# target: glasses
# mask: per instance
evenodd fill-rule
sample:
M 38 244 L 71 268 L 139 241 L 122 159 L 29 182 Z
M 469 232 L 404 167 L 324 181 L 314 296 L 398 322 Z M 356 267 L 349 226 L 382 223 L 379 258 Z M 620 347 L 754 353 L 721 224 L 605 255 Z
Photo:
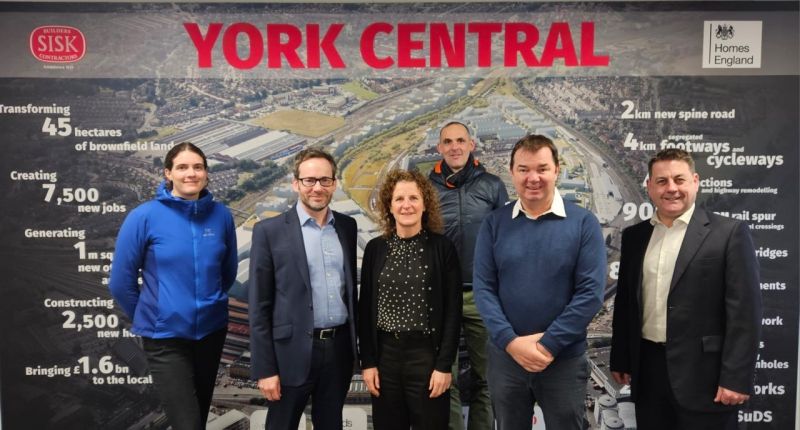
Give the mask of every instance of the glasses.
M 312 177 L 308 177 L 304 178 L 298 178 L 296 179 L 306 187 L 313 187 L 318 181 L 322 187 L 329 187 L 333 185 L 335 181 L 335 178 L 327 177 L 316 178 Z

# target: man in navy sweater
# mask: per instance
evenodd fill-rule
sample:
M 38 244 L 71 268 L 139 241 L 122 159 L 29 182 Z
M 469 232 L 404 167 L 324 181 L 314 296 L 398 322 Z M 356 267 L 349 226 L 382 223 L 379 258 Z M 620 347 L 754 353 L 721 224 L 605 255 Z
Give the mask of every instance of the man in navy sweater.
M 530 428 L 535 402 L 541 407 L 547 428 L 583 430 L 585 421 L 585 398 L 588 367 L 585 355 L 587 325 L 602 305 L 606 274 L 606 251 L 599 223 L 593 214 L 574 204 L 563 201 L 555 186 L 559 171 L 558 150 L 548 137 L 530 134 L 517 142 L 511 153 L 511 175 L 519 200 L 492 212 L 483 222 L 477 240 L 474 264 L 473 286 L 476 304 L 492 339 L 487 346 L 489 387 L 499 430 Z

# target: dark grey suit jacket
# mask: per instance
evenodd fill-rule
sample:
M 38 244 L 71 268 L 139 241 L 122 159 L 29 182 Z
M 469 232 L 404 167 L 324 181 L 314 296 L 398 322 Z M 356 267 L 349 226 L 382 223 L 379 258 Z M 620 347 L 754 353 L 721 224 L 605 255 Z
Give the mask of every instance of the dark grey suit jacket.
M 691 410 L 713 412 L 733 408 L 712 402 L 719 386 L 743 393 L 751 393 L 761 325 L 761 302 L 758 264 L 748 227 L 745 223 L 714 214 L 696 206 L 678 255 L 667 302 L 667 326 L 666 357 L 671 387 L 680 405 Z M 632 397 L 635 401 L 639 391 L 645 389 L 637 384 L 642 366 L 648 365 L 639 361 L 642 320 L 642 274 L 644 257 L 653 228 L 648 220 L 625 229 L 622 238 L 622 253 L 614 312 L 611 360 L 611 370 L 631 374 Z
M 305 382 L 310 370 L 314 321 L 310 279 L 300 222 L 295 208 L 276 217 L 260 221 L 254 226 L 250 256 L 249 303 L 251 366 L 251 377 L 256 380 L 279 374 L 282 385 L 299 386 Z M 345 281 L 345 302 L 349 315 L 348 321 L 352 343 L 353 358 L 356 354 L 355 305 L 357 300 L 356 277 L 356 223 L 353 218 L 333 211 L 335 228 L 343 251 Z

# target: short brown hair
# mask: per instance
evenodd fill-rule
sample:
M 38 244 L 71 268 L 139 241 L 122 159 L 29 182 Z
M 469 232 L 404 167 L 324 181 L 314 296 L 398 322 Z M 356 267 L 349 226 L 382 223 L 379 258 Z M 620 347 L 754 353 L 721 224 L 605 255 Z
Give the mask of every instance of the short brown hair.
M 440 233 L 443 231 L 443 223 L 441 218 L 438 194 L 432 185 L 423 174 L 416 170 L 405 170 L 395 169 L 388 173 L 380 189 L 377 205 L 383 236 L 388 237 L 396 232 L 396 225 L 395 220 L 391 212 L 391 205 L 393 193 L 398 182 L 412 182 L 416 184 L 422 195 L 425 211 L 422 217 L 423 228 L 431 232 Z
M 322 150 L 314 148 L 307 148 L 296 154 L 294 160 L 294 177 L 299 180 L 299 166 L 305 161 L 314 158 L 322 158 L 328 161 L 332 167 L 332 177 L 336 179 L 337 169 L 336 163 L 332 155 Z
M 173 146 L 168 152 L 165 157 L 163 164 L 166 169 L 172 170 L 173 166 L 173 162 L 179 153 L 186 151 L 192 152 L 198 155 L 202 158 L 204 166 L 207 170 L 208 166 L 207 159 L 205 155 L 201 149 L 192 143 L 187 141 L 184 141 Z
M 688 152 L 684 150 L 676 148 L 668 148 L 660 151 L 648 161 L 648 174 L 652 175 L 652 168 L 655 163 L 661 161 L 682 161 L 687 163 L 692 173 L 696 173 L 694 160 Z
M 471 138 L 471 132 L 469 127 L 465 124 L 459 121 L 453 120 L 454 121 L 450 121 L 440 128 L 439 135 L 439 140 L 441 140 L 442 136 L 442 132 L 447 128 L 451 126 L 456 125 L 463 127 L 466 130 L 467 136 Z
M 517 141 L 512 149 L 510 161 L 510 168 L 513 169 L 514 163 L 514 157 L 517 151 L 521 149 L 531 152 L 536 152 L 545 147 L 550 149 L 555 167 L 558 168 L 559 164 L 558 151 L 555 145 L 551 139 L 545 136 L 541 135 L 530 134 Z

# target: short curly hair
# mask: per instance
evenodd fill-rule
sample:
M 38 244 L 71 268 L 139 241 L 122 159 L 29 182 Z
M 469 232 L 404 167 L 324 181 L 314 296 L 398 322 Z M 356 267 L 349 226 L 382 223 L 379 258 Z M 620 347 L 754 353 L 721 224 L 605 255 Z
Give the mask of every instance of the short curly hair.
M 389 237 L 396 232 L 396 223 L 391 211 L 391 205 L 393 193 L 398 182 L 412 182 L 416 184 L 422 195 L 425 211 L 422 217 L 422 225 L 425 230 L 441 234 L 443 230 L 443 223 L 441 215 L 438 194 L 432 185 L 424 175 L 417 170 L 407 170 L 395 169 L 388 173 L 380 189 L 377 205 L 382 233 L 385 237 Z

